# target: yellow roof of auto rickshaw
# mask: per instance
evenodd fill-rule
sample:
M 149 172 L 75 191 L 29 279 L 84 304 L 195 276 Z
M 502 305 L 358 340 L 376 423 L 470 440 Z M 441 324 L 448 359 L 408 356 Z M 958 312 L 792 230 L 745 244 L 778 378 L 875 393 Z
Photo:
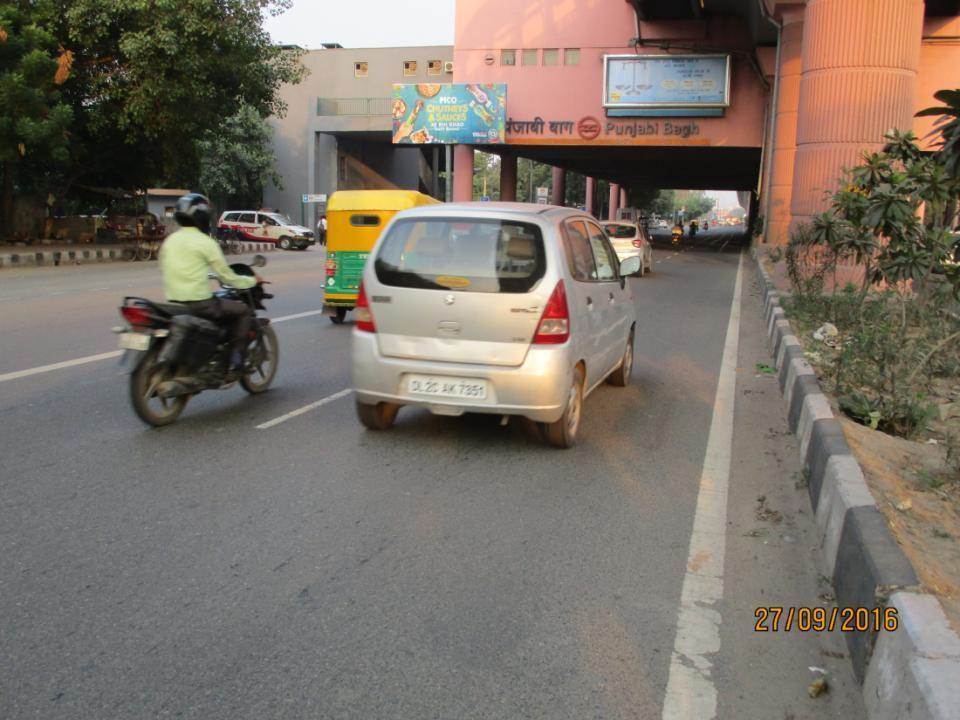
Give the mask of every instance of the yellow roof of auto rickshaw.
M 326 211 L 397 211 L 428 204 L 437 204 L 441 203 L 434 198 L 416 191 L 406 190 L 348 190 L 334 192 L 330 197 L 326 206 Z

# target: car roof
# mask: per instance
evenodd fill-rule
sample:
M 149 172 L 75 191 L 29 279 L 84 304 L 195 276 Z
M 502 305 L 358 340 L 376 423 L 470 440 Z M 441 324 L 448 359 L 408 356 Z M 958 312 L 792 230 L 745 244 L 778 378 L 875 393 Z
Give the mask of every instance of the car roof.
M 494 216 L 501 216 L 510 215 L 531 217 L 536 216 L 562 217 L 567 216 L 582 216 L 586 214 L 578 209 L 559 206 L 517 202 L 454 202 L 418 207 L 412 210 L 407 214 L 426 215 L 449 215 L 459 213 L 467 213 L 474 215 L 479 213 Z

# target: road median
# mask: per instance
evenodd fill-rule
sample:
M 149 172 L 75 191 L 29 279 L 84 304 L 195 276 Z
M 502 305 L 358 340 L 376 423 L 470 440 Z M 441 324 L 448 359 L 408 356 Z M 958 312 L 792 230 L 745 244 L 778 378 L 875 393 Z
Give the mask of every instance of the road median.
M 940 720 L 955 718 L 960 702 L 960 639 L 951 627 L 937 598 L 923 591 L 914 568 L 891 533 L 864 478 L 863 473 L 827 400 L 780 303 L 781 297 L 754 248 L 752 254 L 755 259 L 769 341 L 791 429 L 798 438 L 812 506 L 816 516 L 824 574 L 831 579 L 838 607 L 897 609 L 898 629 L 891 631 L 847 633 L 846 639 L 854 672 L 861 683 L 869 719 L 882 720 L 907 717 Z

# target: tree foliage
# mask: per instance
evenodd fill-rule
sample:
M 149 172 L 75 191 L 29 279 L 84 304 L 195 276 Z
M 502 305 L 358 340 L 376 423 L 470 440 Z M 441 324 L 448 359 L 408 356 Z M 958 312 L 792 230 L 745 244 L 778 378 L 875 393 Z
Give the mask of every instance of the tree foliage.
M 254 207 L 260 204 L 264 186 L 269 180 L 279 187 L 281 180 L 273 169 L 275 157 L 270 147 L 271 127 L 251 105 L 244 105 L 231 117 L 226 119 L 216 131 L 208 132 L 198 145 L 201 156 L 200 188 L 222 208 L 229 206 L 242 207 Z
M 277 92 L 282 83 L 298 82 L 304 72 L 297 53 L 273 45 L 262 25 L 262 14 L 283 12 L 290 0 L 60 0 L 7 0 L 4 12 L 19 13 L 21 19 L 6 30 L 6 45 L 32 43 L 39 46 L 46 56 L 35 61 L 38 73 L 48 78 L 42 109 L 33 114 L 69 122 L 65 146 L 56 149 L 57 166 L 19 168 L 18 184 L 27 185 L 42 173 L 53 194 L 64 195 L 75 183 L 132 189 L 158 184 L 195 184 L 200 172 L 201 141 L 248 105 L 262 117 L 285 112 Z M 5 53 L 0 73 L 8 70 L 8 59 Z M 42 36 L 30 28 L 44 28 Z

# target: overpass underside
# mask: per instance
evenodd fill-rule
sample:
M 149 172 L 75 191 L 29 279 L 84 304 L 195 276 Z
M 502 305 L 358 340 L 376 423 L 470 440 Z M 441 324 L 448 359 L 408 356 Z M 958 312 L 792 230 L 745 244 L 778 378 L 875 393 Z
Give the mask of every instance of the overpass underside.
M 754 190 L 757 186 L 761 163 L 761 148 L 704 146 L 524 146 L 506 151 L 501 147 L 484 147 L 484 151 L 515 155 L 591 177 L 604 178 L 623 187 L 639 187 L 730 190 Z

